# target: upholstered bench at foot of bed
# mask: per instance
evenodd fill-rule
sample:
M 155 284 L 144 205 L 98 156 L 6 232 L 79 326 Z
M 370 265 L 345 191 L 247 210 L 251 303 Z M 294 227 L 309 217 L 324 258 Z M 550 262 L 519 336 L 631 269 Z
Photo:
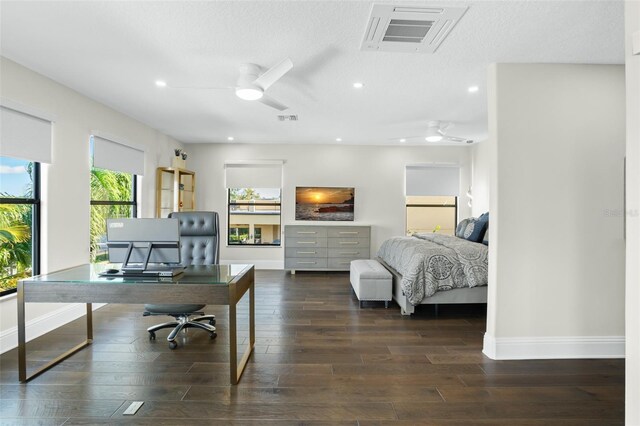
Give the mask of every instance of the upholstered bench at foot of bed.
M 384 301 L 387 308 L 389 303 L 392 299 L 392 277 L 390 272 L 376 260 L 370 259 L 360 259 L 351 261 L 350 268 L 350 281 L 354 291 L 360 302 L 362 308 L 362 302 L 367 301 Z

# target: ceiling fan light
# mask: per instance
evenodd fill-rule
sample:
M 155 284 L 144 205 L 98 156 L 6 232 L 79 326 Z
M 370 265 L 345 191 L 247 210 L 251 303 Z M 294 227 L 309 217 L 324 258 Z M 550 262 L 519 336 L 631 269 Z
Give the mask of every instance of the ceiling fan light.
M 428 136 L 424 139 L 428 142 L 440 142 L 443 138 L 443 136 L 439 135 L 431 135 L 429 136 Z
M 259 89 L 255 88 L 237 88 L 235 92 L 238 97 L 244 100 L 257 100 L 263 97 L 263 91 Z

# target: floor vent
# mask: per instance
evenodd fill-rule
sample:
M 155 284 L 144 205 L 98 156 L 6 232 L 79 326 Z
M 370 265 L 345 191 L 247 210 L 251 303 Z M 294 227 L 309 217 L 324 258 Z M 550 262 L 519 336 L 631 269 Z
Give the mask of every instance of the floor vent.
M 467 7 L 408 7 L 389 5 L 374 5 L 360 50 L 383 51 L 434 53 L 466 12 Z

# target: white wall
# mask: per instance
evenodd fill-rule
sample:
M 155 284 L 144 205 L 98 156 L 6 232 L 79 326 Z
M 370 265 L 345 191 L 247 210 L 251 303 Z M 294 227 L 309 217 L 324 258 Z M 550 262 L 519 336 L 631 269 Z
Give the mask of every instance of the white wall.
M 623 167 L 625 139 L 625 104 L 624 67 L 615 65 L 557 65 L 497 64 L 489 69 L 489 98 L 490 142 L 497 175 L 491 182 L 490 207 L 491 212 L 490 243 L 489 317 L 484 352 L 494 359 L 622 356 L 624 352 L 624 250 L 623 227 Z
M 490 175 L 491 167 L 490 144 L 487 140 L 473 145 L 472 150 L 472 193 L 473 197 L 472 206 L 472 215 L 477 217 L 483 213 L 489 211 Z
M 257 145 L 223 144 L 206 145 L 190 144 L 186 149 L 189 153 L 188 167 L 197 172 L 197 209 L 214 210 L 221 213 L 221 227 L 226 230 L 226 191 L 224 187 L 224 162 L 231 160 L 254 160 L 277 159 L 284 160 L 282 206 L 282 225 L 313 222 L 295 222 L 295 186 L 336 186 L 355 187 L 355 220 L 352 224 L 372 225 L 372 256 L 376 253 L 383 240 L 395 235 L 405 235 L 404 169 L 406 164 L 438 162 L 454 162 L 462 165 L 461 186 L 462 193 L 466 192 L 470 181 L 469 147 L 414 147 L 382 146 L 300 145 Z M 283 268 L 283 248 L 261 247 L 226 247 L 223 242 L 221 250 L 221 261 L 247 261 L 263 268 Z M 466 218 L 470 212 L 463 198 L 459 215 Z
M 627 214 L 626 289 L 626 425 L 640 425 L 640 359 L 640 176 L 640 55 L 632 56 L 631 41 L 632 34 L 640 31 L 640 1 L 627 1 L 625 5 L 626 25 L 626 41 L 627 123 L 627 177 L 626 181 L 627 195 Z
M 145 148 L 145 175 L 141 180 L 140 217 L 153 217 L 155 198 L 155 168 L 160 165 L 168 167 L 174 147 L 182 145 L 169 137 L 133 119 L 111 109 L 16 63 L 0 56 L 0 96 L 30 107 L 50 113 L 57 118 L 53 126 L 53 137 L 52 164 L 42 166 L 42 256 L 41 273 L 52 271 L 88 262 L 89 258 L 89 220 L 90 182 L 89 137 L 92 131 L 97 130 L 113 135 Z M 16 294 L 0 299 L 0 351 L 5 351 L 16 345 Z M 46 331 L 46 326 L 55 323 L 55 314 L 75 312 L 73 306 L 54 304 L 32 304 L 27 307 L 27 321 L 41 325 L 27 329 L 28 336 Z

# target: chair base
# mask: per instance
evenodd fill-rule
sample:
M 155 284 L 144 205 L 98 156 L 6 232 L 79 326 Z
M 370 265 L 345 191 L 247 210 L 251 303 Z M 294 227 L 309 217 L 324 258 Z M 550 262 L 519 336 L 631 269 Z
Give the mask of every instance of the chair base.
M 167 338 L 167 340 L 171 349 L 175 349 L 177 346 L 176 337 L 181 330 L 185 330 L 189 328 L 199 328 L 209 332 L 211 340 L 217 336 L 215 324 L 216 322 L 214 315 L 202 315 L 196 318 L 190 319 L 188 314 L 168 314 L 174 316 L 176 320 L 152 326 L 147 329 L 151 341 L 156 339 L 155 331 L 166 328 L 173 328 Z M 149 315 L 167 315 L 167 314 L 163 314 L 145 313 Z M 209 324 L 203 324 L 199 321 L 209 321 Z

